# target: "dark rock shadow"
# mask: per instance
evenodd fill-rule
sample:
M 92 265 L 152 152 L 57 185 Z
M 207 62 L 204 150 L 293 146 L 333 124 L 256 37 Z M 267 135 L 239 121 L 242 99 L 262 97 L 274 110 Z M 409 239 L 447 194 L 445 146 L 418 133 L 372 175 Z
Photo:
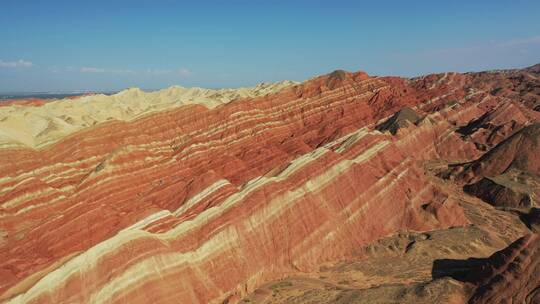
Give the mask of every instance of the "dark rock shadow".
M 482 125 L 490 113 L 486 112 L 480 117 L 476 119 L 471 121 L 466 125 L 460 127 L 455 131 L 458 133 L 463 136 L 469 136 L 478 130 Z
M 435 279 L 445 277 L 449 277 L 462 282 L 473 283 L 477 282 L 483 277 L 484 267 L 489 259 L 483 258 L 469 258 L 465 260 L 449 259 L 438 259 L 433 262 L 432 273 L 432 278 Z
M 523 212 L 519 212 L 519 217 L 522 222 L 533 232 L 538 233 L 540 233 L 540 208 L 536 208 L 534 207 L 530 209 L 528 213 Z

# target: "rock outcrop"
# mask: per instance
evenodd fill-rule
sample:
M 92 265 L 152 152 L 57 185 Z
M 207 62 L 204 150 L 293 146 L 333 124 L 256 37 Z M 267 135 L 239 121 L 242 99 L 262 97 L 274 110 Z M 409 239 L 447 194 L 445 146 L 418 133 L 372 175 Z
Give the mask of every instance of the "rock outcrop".
M 411 125 L 415 125 L 420 122 L 421 118 L 413 109 L 409 107 L 404 107 L 406 108 L 401 109 L 397 112 L 393 116 L 383 123 L 377 126 L 376 130 L 383 131 L 389 131 L 390 133 L 395 135 L 399 129 L 407 127 Z
M 458 132 L 470 140 L 474 142 L 477 148 L 486 151 L 492 148 L 503 140 L 507 138 L 527 125 L 532 119 L 526 115 L 518 105 L 511 102 L 508 102 L 487 112 L 479 118 L 472 121 L 465 126 L 461 127 Z
M 540 271 L 540 236 L 537 234 L 530 234 L 519 239 L 506 248 L 494 254 L 483 263 L 475 275 L 473 282 L 478 286 L 469 301 L 470 304 L 491 303 L 536 303 L 540 302 L 540 278 L 538 274 Z
M 466 192 L 481 198 L 492 205 L 500 207 L 523 208 L 529 208 L 537 205 L 537 198 L 540 194 L 540 147 L 539 143 L 540 135 L 540 123 L 535 123 L 523 128 L 500 143 L 477 160 L 464 165 L 459 165 L 452 170 L 457 179 L 470 183 L 463 188 Z
M 480 159 L 467 166 L 465 175 L 471 175 L 476 177 L 481 176 L 495 176 L 515 170 L 536 174 L 540 174 L 540 123 L 536 123 L 522 129 L 518 132 L 502 142 L 480 158 Z M 464 176 L 464 178 L 469 178 L 469 176 Z
M 498 207 L 507 207 L 523 209 L 524 208 L 529 208 L 536 205 L 535 198 L 534 188 L 528 187 L 524 184 L 514 180 L 509 175 L 501 175 L 494 177 L 484 177 L 478 182 L 464 186 L 464 191 L 470 194 L 474 195 L 491 204 Z

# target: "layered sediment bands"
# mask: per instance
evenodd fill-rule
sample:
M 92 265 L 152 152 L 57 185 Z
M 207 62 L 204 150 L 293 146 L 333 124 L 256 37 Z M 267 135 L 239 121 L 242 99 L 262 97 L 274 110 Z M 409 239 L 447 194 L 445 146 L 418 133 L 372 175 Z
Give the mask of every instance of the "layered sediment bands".
M 211 108 L 242 98 L 265 96 L 288 88 L 298 83 L 291 81 L 283 81 L 275 83 L 262 83 L 253 87 L 230 89 L 219 89 L 189 88 L 174 86 L 162 90 L 151 92 L 145 92 L 137 88 L 131 88 L 112 95 L 96 94 L 90 94 L 50 100 L 34 99 L 9 101 L 0 103 L 0 148 L 28 147 L 35 148 L 41 148 L 56 142 L 60 139 L 76 132 L 110 120 L 128 121 L 157 112 L 172 109 L 191 104 L 196 104 Z
M 499 207 L 507 207 L 523 209 L 524 208 L 529 208 L 536 204 L 535 199 L 534 187 L 530 187 L 515 180 L 513 180 L 512 176 L 507 174 L 494 177 L 485 177 L 477 182 L 464 187 L 465 192 L 472 194 L 493 205 Z
M 534 123 L 523 128 L 507 138 L 476 160 L 472 162 L 455 166 L 449 170 L 450 175 L 460 182 L 469 183 L 463 187 L 466 192 L 476 196 L 495 206 L 525 209 L 536 206 L 540 192 L 540 158 L 540 146 L 538 142 L 540 135 L 540 123 Z
M 538 234 L 531 234 L 519 239 L 506 248 L 494 254 L 482 265 L 480 270 L 476 274 L 478 277 L 475 282 L 478 286 L 469 303 L 505 303 L 509 301 L 516 303 L 536 303 L 540 302 L 540 279 L 538 275 L 540 271 L 540 238 Z
M 464 167 L 463 172 L 458 173 L 459 177 L 467 181 L 473 180 L 476 178 L 484 176 L 495 176 L 515 170 L 535 174 L 540 174 L 540 123 L 535 123 L 522 129 L 502 142 L 485 154 L 479 159 Z
M 509 102 L 501 105 L 491 110 L 477 119 L 473 120 L 468 124 L 458 130 L 459 133 L 470 138 L 480 150 L 485 151 L 493 147 L 517 131 L 518 131 L 535 119 L 528 116 L 516 103 Z
M 198 303 L 236 301 L 262 283 L 299 271 L 313 270 L 322 262 L 346 258 L 371 241 L 400 230 L 428 230 L 467 225 L 468 221 L 458 203 L 424 174 L 422 163 L 432 159 L 471 160 L 481 155 L 474 143 L 463 139 L 455 130 L 491 110 L 497 98 L 481 90 L 471 92 L 465 85 L 473 76 L 458 74 L 443 74 L 415 79 L 370 77 L 366 74 L 337 71 L 269 95 L 232 101 L 215 107 L 195 103 L 156 112 L 134 120 L 109 120 L 77 131 L 39 149 L 7 148 L 0 150 L 0 291 L 2 300 L 15 303 L 95 302 L 100 303 Z M 401 127 L 396 134 L 378 131 L 374 128 L 404 107 L 410 107 L 425 119 Z

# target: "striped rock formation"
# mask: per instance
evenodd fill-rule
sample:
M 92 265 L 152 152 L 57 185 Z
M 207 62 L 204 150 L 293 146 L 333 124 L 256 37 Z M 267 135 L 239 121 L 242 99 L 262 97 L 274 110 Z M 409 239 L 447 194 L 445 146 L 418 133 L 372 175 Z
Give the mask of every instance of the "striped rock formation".
M 122 115 L 112 119 L 89 119 L 93 123 L 82 124 L 68 117 L 48 117 L 45 133 L 24 133 L 22 142 L 13 131 L 5 132 L 0 153 L 0 300 L 9 303 L 214 303 L 237 301 L 263 283 L 298 272 L 313 270 L 324 262 L 347 258 L 369 242 L 401 230 L 425 231 L 469 224 L 460 206 L 424 174 L 422 164 L 435 159 L 453 161 L 471 160 L 483 154 L 474 142 L 465 139 L 456 129 L 497 108 L 507 97 L 494 95 L 482 87 L 474 88 L 478 75 L 449 73 L 410 79 L 391 77 L 371 77 L 364 73 L 337 71 L 299 84 L 289 83 L 263 93 L 218 101 L 206 93 L 204 101 L 183 102 L 172 93 L 163 106 L 161 96 L 150 98 L 157 106 L 125 118 L 131 97 L 139 104 L 145 102 L 144 92 L 120 92 L 130 97 L 121 102 Z M 404 107 L 414 110 L 422 119 L 414 124 L 403 124 L 392 133 L 375 129 Z M 89 97 L 67 101 L 54 101 L 54 107 L 93 107 Z M 25 105 L 8 105 L 4 111 L 26 111 Z M 30 109 L 43 116 L 48 102 Z
M 540 280 L 538 274 L 540 271 L 540 236 L 537 234 L 529 234 L 517 240 L 505 249 L 497 252 L 484 261 L 476 271 L 474 282 L 478 286 L 469 301 L 470 304 L 483 303 L 536 303 L 540 302 Z

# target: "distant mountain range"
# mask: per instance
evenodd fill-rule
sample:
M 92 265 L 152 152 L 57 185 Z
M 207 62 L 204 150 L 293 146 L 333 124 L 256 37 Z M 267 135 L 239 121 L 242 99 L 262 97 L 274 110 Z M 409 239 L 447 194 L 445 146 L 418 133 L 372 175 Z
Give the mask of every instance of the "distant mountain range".
M 39 98 L 42 99 L 59 99 L 68 97 L 77 96 L 84 94 L 92 93 L 111 94 L 116 92 L 114 91 L 107 92 L 93 91 L 73 91 L 71 92 L 0 92 L 0 103 L 2 100 L 17 99 Z

